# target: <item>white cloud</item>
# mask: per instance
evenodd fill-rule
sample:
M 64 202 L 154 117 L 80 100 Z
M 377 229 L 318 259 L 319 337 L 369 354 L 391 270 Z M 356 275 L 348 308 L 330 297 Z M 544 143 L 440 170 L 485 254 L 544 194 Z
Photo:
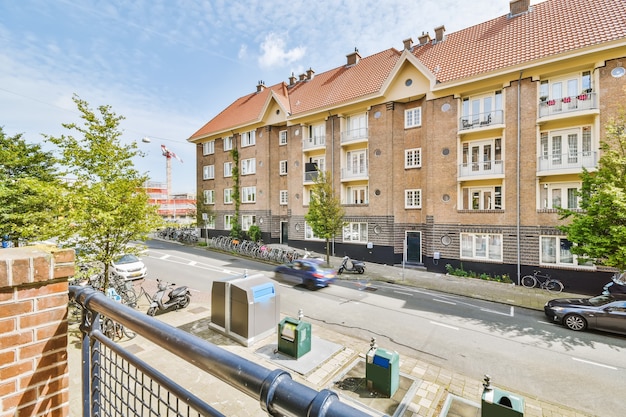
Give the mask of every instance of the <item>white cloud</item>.
M 242 44 L 239 49 L 238 56 L 239 59 L 241 60 L 246 59 L 247 55 L 247 46 L 248 45 Z
M 302 58 L 305 54 L 306 48 L 302 47 L 297 47 L 290 50 L 285 50 L 286 42 L 277 34 L 272 32 L 272 33 L 267 34 L 260 46 L 261 54 L 258 59 L 259 66 L 262 68 L 267 69 L 275 67 L 283 67 L 292 63 Z

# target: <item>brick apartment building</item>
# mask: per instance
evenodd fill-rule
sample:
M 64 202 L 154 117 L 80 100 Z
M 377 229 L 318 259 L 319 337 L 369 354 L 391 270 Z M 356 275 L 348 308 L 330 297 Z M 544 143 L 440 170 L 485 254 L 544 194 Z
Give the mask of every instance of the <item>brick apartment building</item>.
M 556 207 L 577 208 L 582 169 L 595 170 L 607 122 L 626 101 L 626 0 L 549 0 L 531 6 L 529 0 L 510 1 L 510 13 L 454 33 L 446 33 L 443 25 L 419 36 L 418 42 L 406 38 L 402 50 L 391 48 L 363 58 L 356 50 L 347 55 L 346 65 L 317 74 L 312 70 L 269 87 L 259 81 L 255 91 L 235 101 L 187 139 L 197 145 L 198 192 L 213 209 L 209 226 L 214 234 L 227 234 L 234 209 L 232 198 L 233 147 L 239 151 L 241 208 L 239 221 L 245 231 L 252 223 L 261 227 L 265 242 L 286 243 L 295 247 L 323 250 L 323 242 L 315 238 L 305 221 L 311 187 L 318 169 L 329 172 L 346 211 L 346 228 L 333 242 L 333 253 L 382 263 L 422 265 L 430 270 L 443 270 L 447 263 L 478 272 L 507 273 L 513 278 L 540 268 L 565 281 L 600 275 L 603 284 L 608 274 L 591 265 L 579 265 L 565 236 L 556 227 L 560 222 Z

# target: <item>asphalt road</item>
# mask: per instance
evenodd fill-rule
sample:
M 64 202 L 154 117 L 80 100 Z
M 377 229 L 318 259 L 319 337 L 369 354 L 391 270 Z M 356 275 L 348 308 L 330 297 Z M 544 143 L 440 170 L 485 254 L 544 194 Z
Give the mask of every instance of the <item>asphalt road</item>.
M 366 275 L 342 275 L 343 280 L 332 286 L 318 291 L 310 291 L 300 286 L 279 282 L 280 303 L 283 314 L 295 316 L 301 308 L 307 320 L 368 341 L 371 337 L 375 337 L 379 346 L 398 351 L 402 355 L 416 357 L 454 371 L 480 379 L 488 373 L 497 384 L 527 396 L 542 398 L 607 417 L 622 415 L 623 406 L 621 396 L 614 391 L 626 377 L 626 338 L 597 332 L 576 333 L 562 327 L 546 322 L 542 312 L 381 282 L 370 281 Z M 147 256 L 142 258 L 148 267 L 149 278 L 161 278 L 203 292 L 209 292 L 214 280 L 236 275 L 262 273 L 273 279 L 273 266 L 236 257 L 159 241 L 150 241 Z M 363 351 L 367 351 L 370 343 L 364 342 Z

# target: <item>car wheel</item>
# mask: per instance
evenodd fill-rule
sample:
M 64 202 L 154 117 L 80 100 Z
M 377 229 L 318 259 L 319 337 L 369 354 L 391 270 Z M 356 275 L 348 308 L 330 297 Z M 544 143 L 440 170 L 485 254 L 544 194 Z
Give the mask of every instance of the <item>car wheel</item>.
M 310 290 L 314 290 L 317 288 L 312 280 L 307 280 L 305 284 L 305 287 Z
M 564 323 L 566 327 L 574 331 L 580 331 L 585 330 L 587 326 L 587 322 L 582 316 L 575 314 L 569 314 L 564 319 Z

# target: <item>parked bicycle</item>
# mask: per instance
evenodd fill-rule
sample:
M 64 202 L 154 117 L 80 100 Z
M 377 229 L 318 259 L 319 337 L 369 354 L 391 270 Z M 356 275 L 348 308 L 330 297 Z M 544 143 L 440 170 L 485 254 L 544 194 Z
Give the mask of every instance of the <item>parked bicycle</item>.
M 533 274 L 522 277 L 521 282 L 524 287 L 529 288 L 533 288 L 539 285 L 539 287 L 553 293 L 559 293 L 563 290 L 564 286 L 559 280 L 552 278 L 549 274 L 545 273 L 541 273 L 541 271 L 535 270 Z

